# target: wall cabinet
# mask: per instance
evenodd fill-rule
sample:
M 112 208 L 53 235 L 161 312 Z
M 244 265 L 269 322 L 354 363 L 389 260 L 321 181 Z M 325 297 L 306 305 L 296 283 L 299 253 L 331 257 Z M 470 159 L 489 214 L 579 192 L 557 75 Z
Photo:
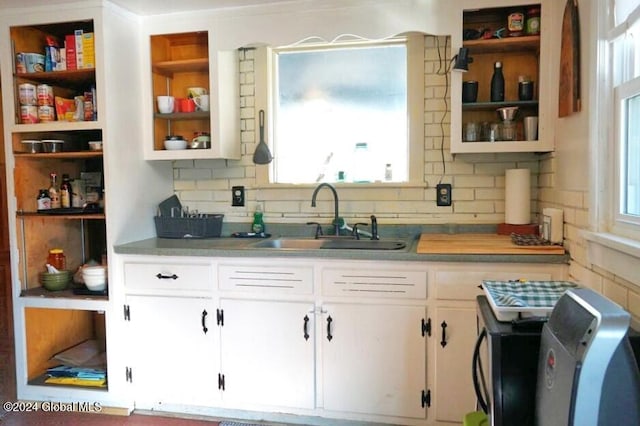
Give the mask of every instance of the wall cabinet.
M 452 45 L 467 48 L 472 59 L 467 73 L 452 72 L 452 116 L 451 153 L 514 152 L 548 152 L 554 149 L 552 123 L 557 107 L 553 102 L 550 66 L 551 62 L 550 54 L 554 28 L 550 8 L 546 1 L 530 2 L 484 0 L 471 2 L 464 0 L 460 11 L 458 33 L 452 36 Z M 518 107 L 515 119 L 515 136 L 508 140 L 498 132 L 496 140 L 491 140 L 490 132 L 491 124 L 503 124 L 495 110 L 502 107 Z M 505 88 L 504 102 L 492 102 L 490 95 L 491 81 L 495 62 L 501 62 L 504 76 Z M 524 14 L 525 29 L 518 36 L 511 36 L 508 30 L 509 15 L 514 12 Z M 461 91 L 463 81 L 478 81 L 477 100 L 463 103 Z M 523 124 L 524 117 L 538 117 L 538 132 L 536 140 L 525 140 Z M 519 80 L 533 81 L 533 99 L 521 100 L 518 92 Z M 532 33 L 525 31 L 528 15 L 537 10 L 540 31 Z M 475 138 L 469 138 L 465 130 L 470 122 L 479 125 Z M 481 35 L 487 33 L 487 39 Z M 499 38 L 495 36 L 498 31 Z
M 145 42 L 149 47 L 149 58 L 150 92 L 146 97 L 145 110 L 151 119 L 149 128 L 150 133 L 144 142 L 145 158 L 152 160 L 163 160 L 209 158 L 240 159 L 239 100 L 239 59 L 236 51 L 216 52 L 210 41 L 210 33 L 206 30 L 165 34 L 151 33 Z M 186 149 L 172 150 L 165 149 L 164 141 L 169 136 L 181 136 L 188 141 Z M 197 135 L 203 133 L 210 134 L 211 142 L 209 148 L 191 149 L 189 143 Z M 174 100 L 174 111 L 158 111 L 157 96 L 172 96 Z M 195 105 L 193 101 L 194 88 L 203 89 L 209 96 L 208 108 L 200 101 L 201 106 Z

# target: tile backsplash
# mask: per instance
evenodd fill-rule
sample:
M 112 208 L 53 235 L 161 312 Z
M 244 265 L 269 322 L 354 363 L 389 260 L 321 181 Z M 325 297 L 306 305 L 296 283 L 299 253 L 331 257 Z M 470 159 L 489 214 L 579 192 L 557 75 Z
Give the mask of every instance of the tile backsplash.
M 449 58 L 451 52 L 437 54 L 445 44 L 445 37 L 426 36 L 424 70 L 425 95 L 424 178 L 422 184 L 387 185 L 367 185 L 347 184 L 337 185 L 340 201 L 340 214 L 350 223 L 367 220 L 370 214 L 376 214 L 383 222 L 396 224 L 467 223 L 472 224 L 500 223 L 504 221 L 504 173 L 507 168 L 529 168 L 531 172 L 531 197 L 532 221 L 538 209 L 539 192 L 553 185 L 553 154 L 538 155 L 531 153 L 502 154 L 460 154 L 453 157 L 449 149 L 450 107 L 449 91 L 445 90 L 448 79 L 437 72 L 441 68 L 440 57 Z M 225 222 L 249 222 L 257 203 L 262 205 L 267 223 L 297 223 L 309 220 L 324 221 L 333 217 L 333 202 L 329 192 L 318 194 L 318 208 L 312 208 L 310 203 L 314 185 L 279 185 L 257 186 L 256 181 L 256 167 L 252 162 L 257 128 L 257 112 L 254 107 L 255 99 L 254 50 L 240 50 L 241 135 L 242 155 L 241 160 L 180 160 L 173 163 L 174 190 L 184 205 L 202 212 L 225 213 Z M 441 182 L 453 184 L 453 205 L 449 207 L 437 207 L 435 199 L 435 185 Z M 246 189 L 246 207 L 231 207 L 231 186 L 243 185 Z M 447 102 L 442 98 L 447 93 Z

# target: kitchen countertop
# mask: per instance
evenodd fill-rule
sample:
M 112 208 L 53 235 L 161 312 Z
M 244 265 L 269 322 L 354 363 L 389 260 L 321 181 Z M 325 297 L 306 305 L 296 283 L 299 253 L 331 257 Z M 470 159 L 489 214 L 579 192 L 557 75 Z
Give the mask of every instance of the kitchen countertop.
M 113 249 L 117 254 L 166 256 L 242 257 L 259 257 L 263 258 L 284 257 L 353 260 L 417 261 L 460 262 L 526 263 L 568 264 L 569 254 L 484 254 L 462 253 L 422 254 L 417 252 L 419 234 L 412 238 L 406 238 L 409 244 L 406 250 L 346 250 L 312 249 L 296 250 L 261 248 L 256 248 L 252 246 L 263 239 L 225 237 L 208 239 L 175 239 L 153 238 L 117 245 Z M 270 238 L 279 238 L 277 234 Z

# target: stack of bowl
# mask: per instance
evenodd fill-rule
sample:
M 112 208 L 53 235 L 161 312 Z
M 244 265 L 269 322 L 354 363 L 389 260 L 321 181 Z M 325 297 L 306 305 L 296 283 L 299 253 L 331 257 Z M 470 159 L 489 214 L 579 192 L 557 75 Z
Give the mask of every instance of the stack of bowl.
M 87 288 L 92 291 L 103 291 L 106 289 L 107 277 L 107 267 L 99 265 L 97 266 L 84 266 L 82 269 L 82 278 Z
M 71 281 L 72 275 L 70 271 L 65 270 L 61 270 L 56 273 L 44 272 L 40 273 L 40 282 L 47 290 L 52 291 L 58 291 L 66 289 Z

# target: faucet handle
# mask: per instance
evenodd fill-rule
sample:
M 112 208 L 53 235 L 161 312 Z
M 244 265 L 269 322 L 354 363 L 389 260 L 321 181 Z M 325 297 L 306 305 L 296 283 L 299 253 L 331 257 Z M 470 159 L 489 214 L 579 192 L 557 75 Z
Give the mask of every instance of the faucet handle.
M 323 234 L 322 228 L 319 222 L 307 222 L 307 225 L 316 225 L 315 235 L 315 239 L 318 239 L 320 235 L 321 237 Z
M 369 224 L 360 222 L 358 223 L 356 223 L 353 225 L 352 234 L 354 236 L 359 240 L 360 239 L 360 235 L 358 231 L 358 226 L 366 226 Z
M 371 240 L 379 240 L 377 219 L 375 215 L 371 215 L 370 217 L 371 221 Z

